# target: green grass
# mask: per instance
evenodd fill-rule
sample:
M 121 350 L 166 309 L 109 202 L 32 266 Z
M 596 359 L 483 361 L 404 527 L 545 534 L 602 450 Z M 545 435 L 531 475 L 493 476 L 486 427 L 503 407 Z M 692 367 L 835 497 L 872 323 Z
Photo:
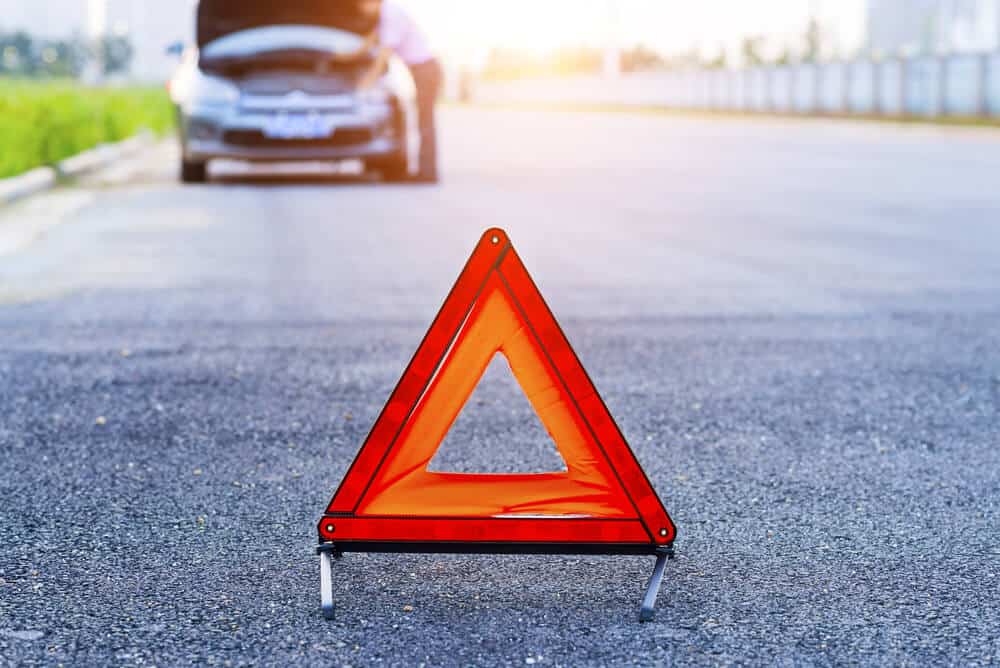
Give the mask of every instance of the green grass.
M 67 81 L 45 82 L 0 79 L 0 178 L 9 177 L 39 166 L 51 165 L 99 144 L 123 140 L 145 129 L 158 133 L 168 132 L 174 124 L 174 115 L 166 90 L 153 87 L 93 88 Z

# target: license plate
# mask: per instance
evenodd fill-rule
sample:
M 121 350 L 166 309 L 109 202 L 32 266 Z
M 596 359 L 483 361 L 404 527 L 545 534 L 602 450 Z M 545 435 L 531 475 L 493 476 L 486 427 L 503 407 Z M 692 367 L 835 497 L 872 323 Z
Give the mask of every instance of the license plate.
M 266 137 L 276 139 L 318 139 L 331 137 L 337 125 L 332 118 L 320 115 L 292 114 L 279 114 L 268 120 L 265 124 L 263 131 Z

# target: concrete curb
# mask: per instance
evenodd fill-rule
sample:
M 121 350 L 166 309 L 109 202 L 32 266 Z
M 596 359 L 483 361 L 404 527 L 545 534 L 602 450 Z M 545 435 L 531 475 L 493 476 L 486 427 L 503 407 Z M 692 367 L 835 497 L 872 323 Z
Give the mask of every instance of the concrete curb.
M 56 170 L 50 167 L 40 167 L 15 177 L 0 180 L 0 207 L 22 198 L 53 187 L 58 181 L 58 174 Z
M 55 187 L 61 179 L 78 177 L 134 154 L 152 145 L 155 139 L 151 132 L 143 132 L 119 143 L 102 145 L 66 159 L 53 167 L 41 167 L 17 176 L 0 180 L 0 207 L 29 196 Z

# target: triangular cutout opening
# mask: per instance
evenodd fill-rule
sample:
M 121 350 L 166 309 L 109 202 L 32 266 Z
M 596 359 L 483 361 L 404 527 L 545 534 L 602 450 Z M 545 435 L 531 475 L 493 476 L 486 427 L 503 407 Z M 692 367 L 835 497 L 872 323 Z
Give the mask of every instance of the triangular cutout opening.
M 567 473 L 567 465 L 514 376 L 507 360 L 502 353 L 497 352 L 469 400 L 461 411 L 428 467 L 428 471 L 434 473 L 504 474 Z

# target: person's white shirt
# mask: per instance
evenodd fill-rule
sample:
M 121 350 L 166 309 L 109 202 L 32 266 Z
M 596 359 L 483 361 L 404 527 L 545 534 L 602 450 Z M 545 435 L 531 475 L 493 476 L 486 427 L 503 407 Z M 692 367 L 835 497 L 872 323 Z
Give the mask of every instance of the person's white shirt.
M 434 56 L 424 34 L 407 11 L 391 0 L 384 0 L 382 7 L 382 12 L 379 29 L 379 39 L 380 45 L 393 51 L 406 65 L 419 65 L 432 60 Z

